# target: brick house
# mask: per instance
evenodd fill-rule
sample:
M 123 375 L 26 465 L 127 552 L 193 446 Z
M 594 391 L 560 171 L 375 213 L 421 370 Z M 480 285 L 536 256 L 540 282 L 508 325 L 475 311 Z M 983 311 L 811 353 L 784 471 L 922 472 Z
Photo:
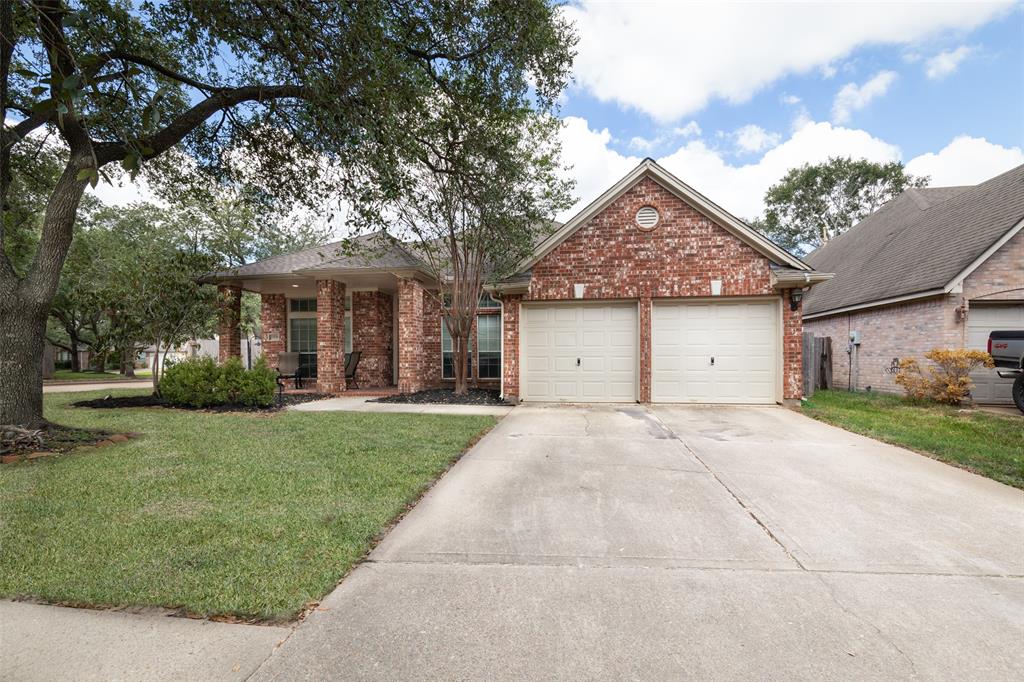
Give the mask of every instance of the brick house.
M 1024 165 L 975 186 L 915 189 L 908 190 L 805 259 L 814 267 L 835 273 L 834 278 L 809 291 L 804 301 L 804 326 L 808 332 L 833 338 L 833 375 L 838 386 L 894 392 L 900 390 L 894 381 L 899 360 L 911 357 L 920 359 L 931 348 L 970 348 L 985 350 L 990 330 L 1024 328 Z M 1000 379 L 994 370 L 982 370 L 975 373 L 973 399 L 982 403 L 1010 404 L 1012 380 Z M 858 332 L 860 344 L 847 349 L 850 332 Z
M 648 159 L 542 242 L 516 275 L 486 288 L 470 343 L 469 373 L 475 384 L 497 388 L 509 400 L 588 402 L 688 402 L 776 403 L 801 397 L 801 295 L 804 290 L 829 278 L 790 254 Z M 280 256 L 217 274 L 213 279 L 236 302 L 221 314 L 221 335 L 237 334 L 237 294 L 244 289 L 262 295 L 263 352 L 273 367 L 280 352 L 296 352 L 321 391 L 337 394 L 346 390 L 342 368 L 346 352 L 361 352 L 356 380 L 363 387 L 395 386 L 405 393 L 453 381 L 452 342 L 442 323 L 436 286 L 411 250 L 400 245 L 343 253 L 340 242 Z M 238 344 L 222 343 L 226 358 Z

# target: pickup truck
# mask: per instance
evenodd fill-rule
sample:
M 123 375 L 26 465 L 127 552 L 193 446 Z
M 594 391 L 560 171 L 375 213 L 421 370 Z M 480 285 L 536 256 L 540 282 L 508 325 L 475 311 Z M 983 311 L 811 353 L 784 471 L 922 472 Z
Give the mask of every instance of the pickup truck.
M 988 341 L 988 352 L 992 357 L 999 376 L 1003 378 L 1015 378 L 1012 390 L 1013 400 L 1018 408 L 1024 413 L 1024 329 L 1014 331 L 994 331 L 990 333 Z

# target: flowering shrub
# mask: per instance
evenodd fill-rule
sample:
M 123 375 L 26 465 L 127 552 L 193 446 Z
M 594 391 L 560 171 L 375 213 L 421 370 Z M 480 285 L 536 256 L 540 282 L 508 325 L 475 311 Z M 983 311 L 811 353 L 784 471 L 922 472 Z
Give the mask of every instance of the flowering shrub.
M 993 368 L 994 364 L 990 355 L 983 351 L 959 349 L 933 349 L 924 354 L 933 364 L 924 372 L 915 358 L 901 361 L 900 370 L 895 379 L 896 383 L 902 386 L 908 397 L 918 400 L 933 400 L 958 406 L 969 395 L 973 385 L 969 373 L 981 367 Z

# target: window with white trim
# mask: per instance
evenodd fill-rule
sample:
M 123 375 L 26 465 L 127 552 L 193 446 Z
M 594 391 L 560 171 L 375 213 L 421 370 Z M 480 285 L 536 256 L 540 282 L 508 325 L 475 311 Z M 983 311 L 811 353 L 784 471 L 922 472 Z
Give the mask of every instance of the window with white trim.
M 299 353 L 299 374 L 303 377 L 315 377 L 317 372 L 317 301 L 314 297 L 306 299 L 289 299 L 288 343 L 290 352 Z
M 453 340 L 443 317 L 441 323 L 442 372 L 442 379 L 455 379 L 455 374 L 454 349 Z M 467 340 L 467 359 L 466 374 L 467 378 L 472 376 L 472 333 Z
M 488 314 L 477 316 L 477 324 L 478 378 L 483 379 L 498 379 L 501 375 L 501 315 Z

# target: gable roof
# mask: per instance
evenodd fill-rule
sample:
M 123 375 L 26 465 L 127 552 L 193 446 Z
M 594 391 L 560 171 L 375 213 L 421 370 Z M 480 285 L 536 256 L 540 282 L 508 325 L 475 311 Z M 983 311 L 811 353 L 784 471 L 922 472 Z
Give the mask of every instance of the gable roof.
M 957 287 L 967 275 L 1020 229 L 1024 218 L 1024 169 L 1022 165 L 975 186 L 907 190 L 846 232 L 810 254 L 805 260 L 815 268 L 835 273 L 834 278 L 813 288 L 804 298 L 804 317 L 836 313 L 851 308 L 869 307 L 891 301 L 948 293 Z
M 651 178 L 748 245 L 777 264 L 803 271 L 812 271 L 811 266 L 786 251 L 740 219 L 736 217 L 682 181 L 648 157 L 614 185 L 592 202 L 539 245 L 534 254 L 520 265 L 520 272 L 530 268 L 573 234 L 589 220 L 607 207 L 643 177 Z

